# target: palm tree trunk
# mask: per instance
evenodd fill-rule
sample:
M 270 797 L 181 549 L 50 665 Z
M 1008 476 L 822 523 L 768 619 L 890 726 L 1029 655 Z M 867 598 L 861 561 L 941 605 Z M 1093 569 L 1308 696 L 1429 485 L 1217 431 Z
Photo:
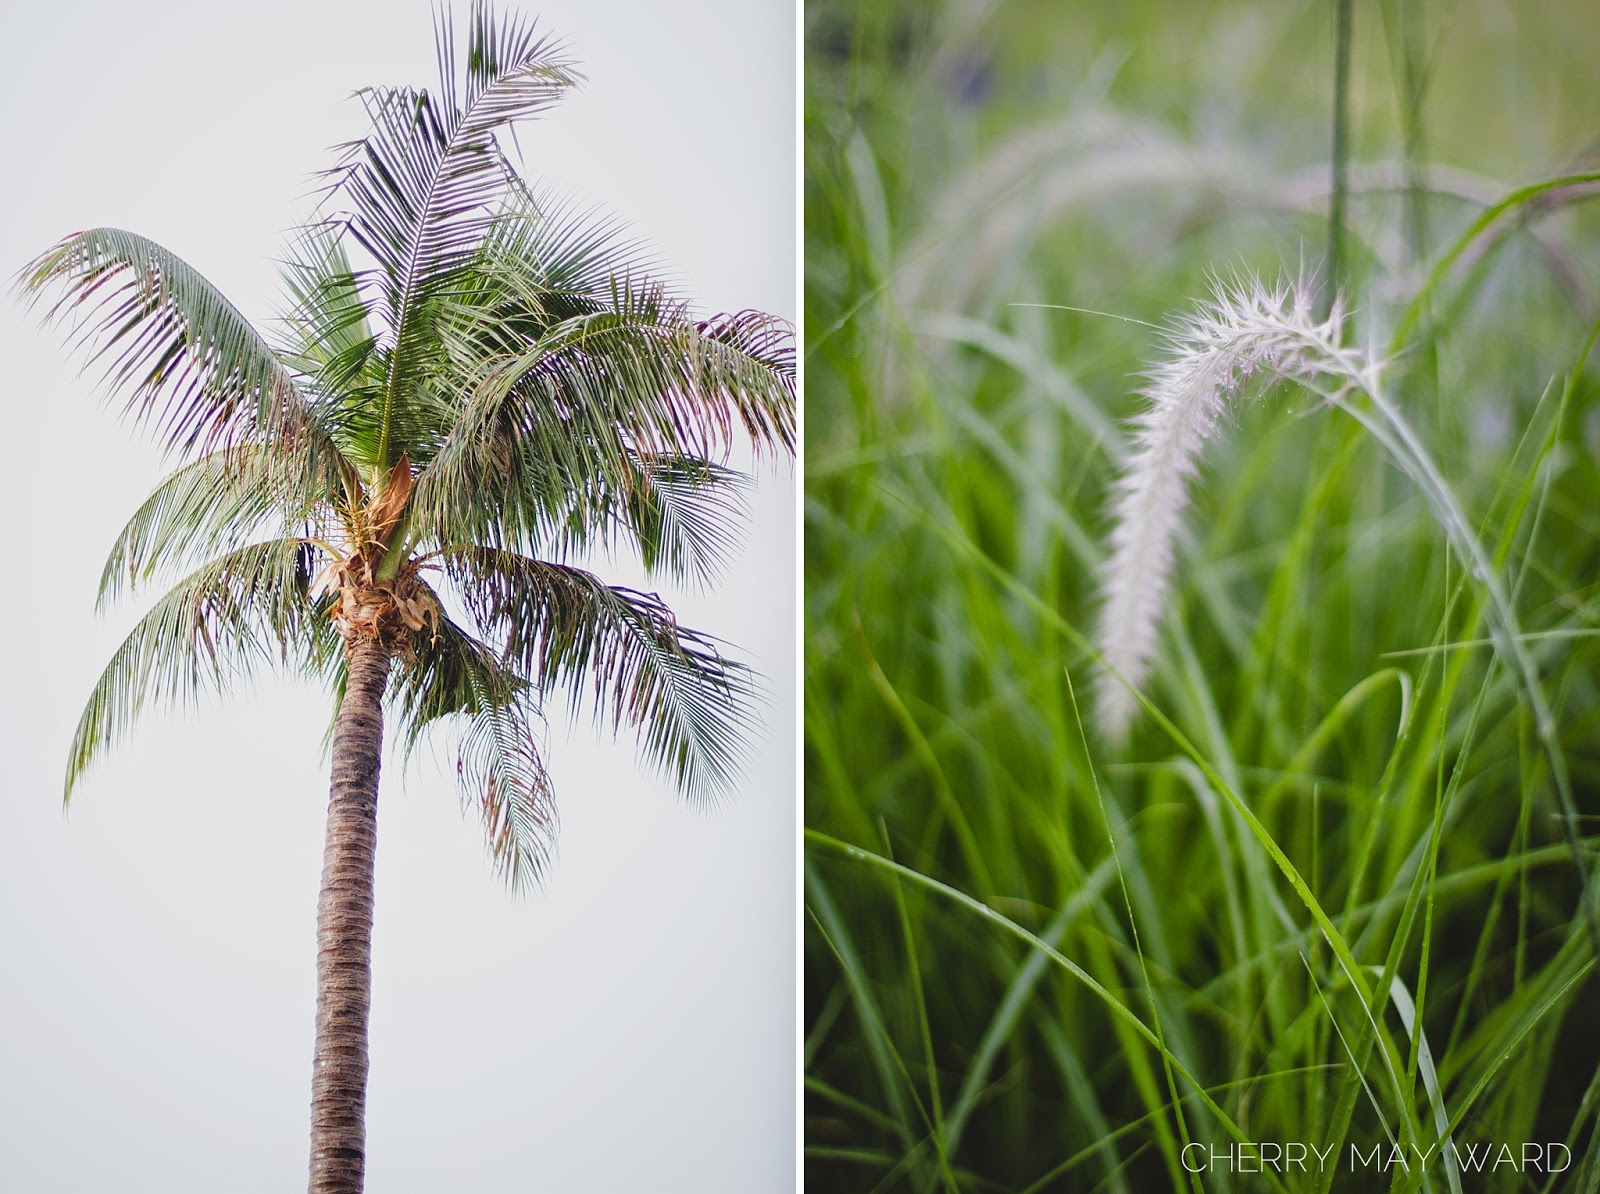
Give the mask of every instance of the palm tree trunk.
M 377 639 L 361 637 L 347 641 L 348 683 L 335 723 L 332 753 L 332 776 L 318 922 L 316 1033 L 313 1072 L 310 1194 L 360 1194 L 364 1179 L 364 1126 L 371 975 L 370 968 L 378 780 L 383 733 L 382 699 L 392 661 L 389 648 Z

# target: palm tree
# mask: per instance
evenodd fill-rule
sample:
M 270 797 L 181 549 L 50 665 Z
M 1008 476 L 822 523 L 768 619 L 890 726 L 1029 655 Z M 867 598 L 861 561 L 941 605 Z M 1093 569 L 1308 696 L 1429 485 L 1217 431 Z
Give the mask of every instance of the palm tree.
M 90 696 L 70 749 L 64 795 L 148 705 L 229 690 L 261 664 L 276 663 L 325 683 L 334 694 L 330 798 L 318 923 L 318 984 L 312 1102 L 311 1191 L 362 1189 L 376 802 L 385 723 L 407 753 L 438 724 L 454 729 L 462 791 L 481 811 L 493 860 L 515 889 L 537 881 L 548 862 L 557 818 L 534 724 L 555 694 L 638 737 L 643 756 L 692 797 L 725 789 L 737 775 L 756 692 L 752 676 L 709 636 L 680 625 L 658 596 L 609 585 L 576 563 L 593 548 L 634 547 L 648 568 L 678 580 L 715 581 L 740 524 L 744 476 L 725 464 L 735 443 L 792 454 L 795 414 L 792 329 L 780 319 L 752 311 L 701 319 L 650 274 L 619 227 L 527 186 L 499 142 L 512 123 L 543 112 L 580 78 L 561 47 L 475 2 L 461 57 L 448 18 L 438 20 L 439 89 L 373 88 L 360 93 L 372 124 L 368 136 L 341 148 L 316 217 L 295 237 L 284 272 L 288 313 L 268 336 L 251 325 L 200 273 L 167 249 L 133 233 L 102 227 L 67 237 L 23 271 L 24 293 L 56 292 L 50 315 L 68 319 L 136 420 L 150 426 L 179 463 L 126 523 L 102 573 L 101 602 L 160 580 L 171 584 L 116 652 Z

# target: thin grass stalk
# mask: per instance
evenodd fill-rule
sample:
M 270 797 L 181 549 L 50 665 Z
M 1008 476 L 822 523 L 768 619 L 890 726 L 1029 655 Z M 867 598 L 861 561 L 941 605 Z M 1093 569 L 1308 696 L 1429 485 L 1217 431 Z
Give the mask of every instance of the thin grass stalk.
M 1353 0 L 1335 0 L 1335 55 L 1327 266 L 1319 318 L 1325 320 L 1332 313 L 1335 297 L 1344 287 L 1343 245 L 1349 184 L 1348 173 L 1349 80 L 1353 27 Z

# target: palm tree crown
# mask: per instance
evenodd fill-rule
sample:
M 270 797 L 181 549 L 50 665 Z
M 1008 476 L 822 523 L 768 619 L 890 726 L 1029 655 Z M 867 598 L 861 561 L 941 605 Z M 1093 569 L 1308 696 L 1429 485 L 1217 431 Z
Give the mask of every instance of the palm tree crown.
M 645 756 L 694 796 L 726 786 L 735 775 L 752 693 L 747 672 L 706 636 L 681 626 L 656 596 L 610 586 L 568 561 L 587 549 L 627 544 L 676 580 L 714 581 L 741 518 L 744 476 L 721 463 L 740 434 L 760 449 L 793 451 L 793 337 L 786 322 L 752 311 L 702 320 L 634 262 L 639 249 L 613 224 L 529 189 L 512 168 L 495 133 L 548 107 L 581 78 L 558 46 L 476 4 L 463 69 L 448 24 L 439 26 L 440 91 L 377 87 L 360 93 L 373 125 L 368 137 L 341 147 L 318 218 L 300 232 L 284 272 L 290 310 L 270 337 L 258 331 L 196 270 L 165 248 L 133 233 L 103 227 L 69 236 L 24 271 L 24 290 L 62 289 L 51 314 L 72 317 L 134 417 L 152 425 L 181 463 L 135 512 L 113 546 L 101 580 L 102 604 L 130 586 L 177 580 L 117 651 L 89 699 L 71 748 L 66 794 L 98 754 L 126 731 L 150 698 L 181 701 L 204 689 L 225 689 L 263 661 L 285 662 L 344 690 L 343 637 L 376 636 L 404 659 L 388 694 L 388 712 L 407 747 L 437 721 L 459 721 L 461 776 L 483 808 L 494 858 L 515 885 L 537 877 L 547 859 L 554 813 L 531 727 L 541 701 L 555 690 L 638 732 Z
M 726 465 L 731 448 L 747 439 L 758 453 L 794 451 L 793 333 L 786 322 L 752 310 L 700 320 L 652 274 L 620 227 L 524 183 L 499 140 L 512 123 L 544 112 L 581 78 L 561 47 L 475 2 L 460 55 L 448 17 L 437 22 L 438 89 L 374 88 L 360 92 L 372 129 L 338 150 L 319 209 L 289 247 L 284 316 L 264 335 L 185 260 L 140 235 L 104 227 L 70 235 L 24 270 L 21 289 L 56 294 L 51 314 L 69 321 L 135 419 L 151 427 L 177 463 L 117 536 L 101 580 L 102 604 L 134 586 L 169 586 L 116 652 L 90 696 L 70 749 L 65 793 L 152 701 L 179 702 L 230 686 L 268 662 L 321 680 L 336 694 L 328 842 L 319 915 L 319 995 L 312 1189 L 360 1189 L 374 808 L 384 719 L 408 751 L 437 723 L 451 723 L 464 795 L 481 809 L 493 860 L 515 888 L 539 878 L 549 860 L 556 815 L 534 725 L 554 693 L 637 735 L 644 757 L 692 797 L 727 788 L 737 774 L 755 692 L 750 673 L 707 635 L 681 626 L 658 596 L 609 585 L 574 562 L 592 549 L 635 548 L 650 571 L 703 584 L 715 581 L 742 520 L 744 476 Z

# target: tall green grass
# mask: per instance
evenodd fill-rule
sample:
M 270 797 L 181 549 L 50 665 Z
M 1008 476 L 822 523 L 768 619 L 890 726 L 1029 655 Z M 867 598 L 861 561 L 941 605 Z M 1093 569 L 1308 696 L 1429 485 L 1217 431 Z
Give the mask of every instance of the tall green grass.
M 808 4 L 806 120 L 806 1185 L 824 1191 L 1479 1190 L 1600 1190 L 1596 861 L 1600 806 L 1600 231 L 1597 76 L 1580 47 L 1599 45 L 1600 18 L 1583 3 L 992 6 L 827 3 Z M 1109 500 L 1160 326 L 1206 295 L 1215 270 L 1290 275 L 1319 266 L 1352 307 L 1347 343 L 1388 361 L 1377 390 L 1278 386 L 1208 445 L 1144 708 L 1126 745 L 1110 746 L 1093 729 L 1097 596 Z M 1567 1173 L 1458 1172 L 1446 1161 L 1351 1173 L 1349 1148 L 1428 1146 L 1555 1141 L 1572 1150 Z M 1183 1146 L 1233 1141 L 1334 1145 L 1325 1171 L 1188 1174 Z

